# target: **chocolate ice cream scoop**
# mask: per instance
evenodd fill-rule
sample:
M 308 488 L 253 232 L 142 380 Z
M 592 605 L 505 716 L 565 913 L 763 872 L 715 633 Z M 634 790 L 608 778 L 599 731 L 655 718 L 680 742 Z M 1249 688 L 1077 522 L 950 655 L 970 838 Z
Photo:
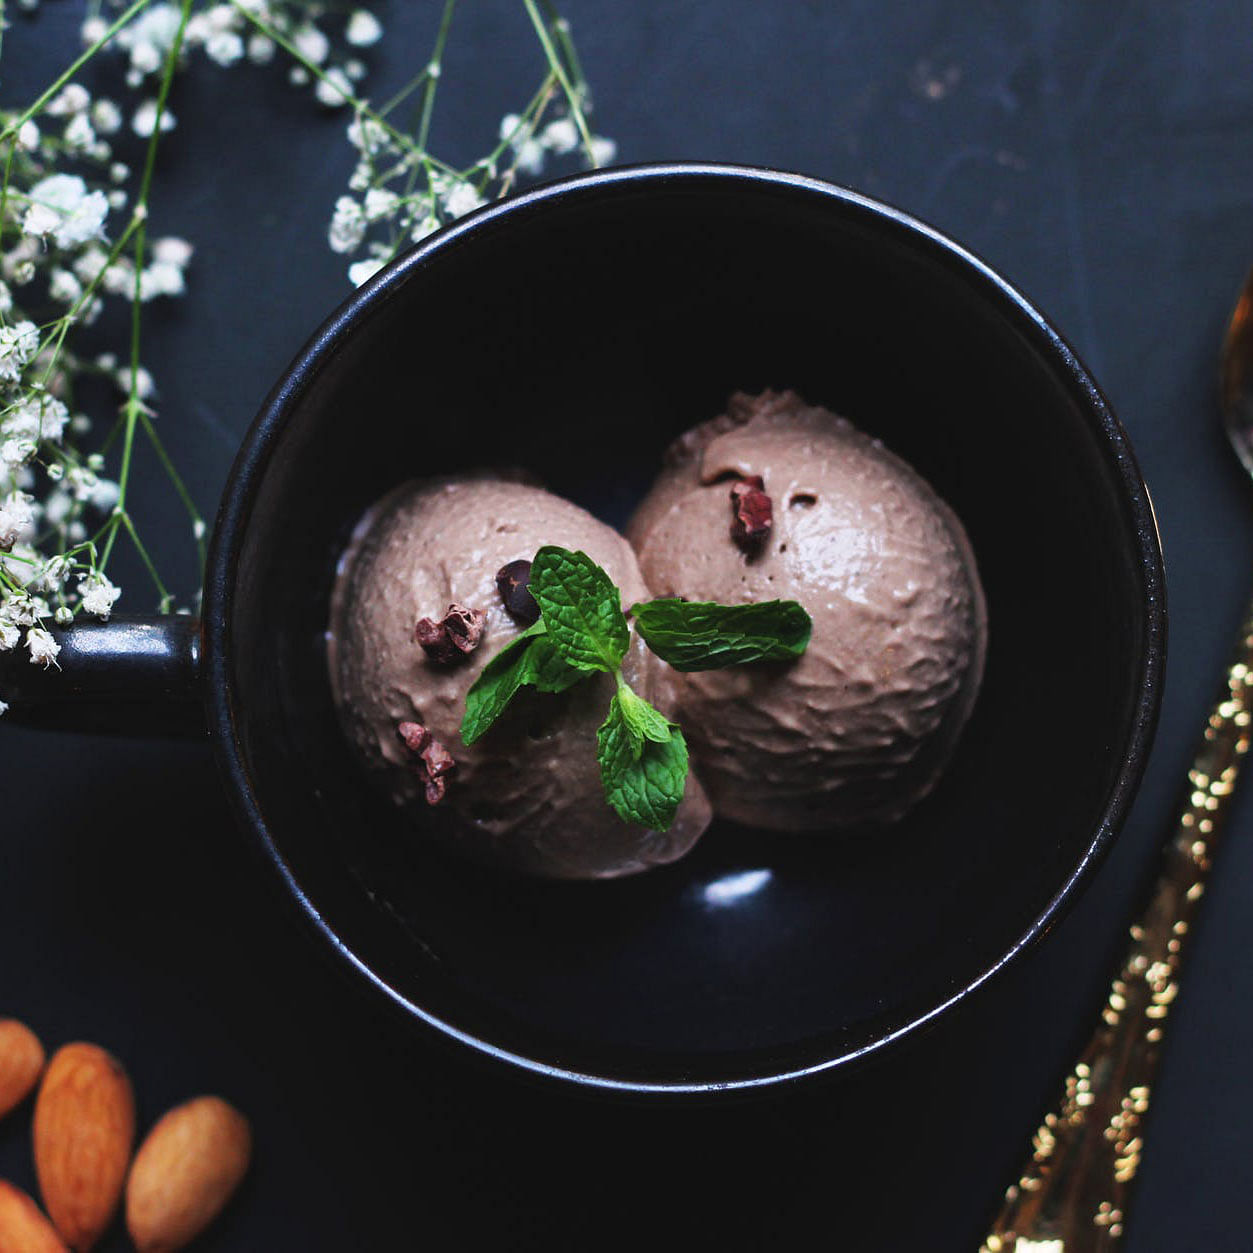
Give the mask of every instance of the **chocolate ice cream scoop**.
M 627 605 L 648 595 L 631 547 L 620 535 L 571 503 L 532 486 L 488 477 L 425 479 L 397 489 L 364 517 L 339 567 L 328 638 L 331 681 L 342 724 L 356 753 L 387 792 L 422 829 L 478 860 L 546 877 L 572 879 L 615 877 L 674 860 L 690 849 L 710 821 L 709 804 L 693 775 L 670 831 L 659 833 L 624 823 L 605 803 L 597 759 L 596 730 L 605 717 L 616 686 L 611 675 L 598 674 L 557 695 L 522 690 L 493 728 L 470 748 L 458 735 L 467 692 L 488 660 L 523 629 L 498 584 L 498 573 L 513 562 L 528 562 L 545 543 L 583 550 L 610 574 Z M 640 695 L 667 710 L 663 664 L 636 640 L 623 663 L 623 674 Z M 460 625 L 484 616 L 472 650 L 424 648 L 414 636 L 417 623 Z
M 692 429 L 671 447 L 664 470 L 627 529 L 652 595 L 736 603 L 779 598 L 796 600 L 811 614 L 815 628 L 808 650 L 795 662 L 671 676 L 677 719 L 685 730 L 693 760 L 718 814 L 762 827 L 799 830 L 897 819 L 933 788 L 972 710 L 984 666 L 987 612 L 970 545 L 957 517 L 915 471 L 852 424 L 790 392 L 733 396 L 726 414 Z

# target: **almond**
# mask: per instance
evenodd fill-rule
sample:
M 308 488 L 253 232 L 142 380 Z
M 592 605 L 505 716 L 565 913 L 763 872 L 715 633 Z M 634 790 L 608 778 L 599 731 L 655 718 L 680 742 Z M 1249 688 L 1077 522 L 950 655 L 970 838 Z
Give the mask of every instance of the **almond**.
M 35 1165 L 41 1191 L 48 1213 L 65 1242 L 78 1253 L 91 1249 L 107 1227 L 120 1198 L 133 1146 L 135 1123 L 134 1099 L 131 1084 L 121 1064 L 103 1049 L 88 1043 L 71 1043 L 58 1050 L 49 1062 L 35 1105 L 33 1130 Z
M 4 1116 L 21 1103 L 33 1088 L 43 1069 L 46 1054 L 37 1036 L 21 1022 L 13 1019 L 0 1019 L 0 1117 Z
M 20 1189 L 4 1180 L 0 1180 L 0 1253 L 67 1253 L 66 1247 L 51 1224 L 30 1196 Z
M 201 1096 L 170 1110 L 154 1125 L 136 1155 L 126 1189 L 126 1223 L 139 1253 L 171 1253 L 186 1246 L 219 1214 L 247 1171 L 251 1154 L 251 1133 L 248 1121 L 228 1103 L 215 1096 Z

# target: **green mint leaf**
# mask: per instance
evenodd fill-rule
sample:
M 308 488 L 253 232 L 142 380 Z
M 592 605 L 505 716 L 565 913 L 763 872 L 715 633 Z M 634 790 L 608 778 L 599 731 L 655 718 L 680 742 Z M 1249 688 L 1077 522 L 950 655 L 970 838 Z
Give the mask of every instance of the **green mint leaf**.
M 634 605 L 631 610 L 640 634 L 650 649 L 678 671 L 688 672 L 718 669 L 764 660 L 789 660 L 804 653 L 812 633 L 812 619 L 797 601 L 772 601 L 729 606 L 712 602 L 689 602 L 674 598 L 663 598 Z
M 573 551 L 553 546 L 539 548 L 532 565 L 529 588 L 539 606 L 552 643 L 565 661 L 580 670 L 614 672 L 625 654 L 629 643 L 629 628 L 622 611 L 620 593 L 606 572 L 581 551 Z
M 606 801 L 622 819 L 662 833 L 671 825 L 683 795 L 688 771 L 688 753 L 683 734 L 677 726 L 667 723 L 668 738 L 663 742 L 644 736 L 642 725 L 654 726 L 650 718 L 626 713 L 632 698 L 659 718 L 659 714 L 624 686 L 614 696 L 606 719 L 598 731 L 598 756 Z M 631 692 L 624 702 L 623 692 Z
M 467 694 L 465 710 L 460 730 L 463 744 L 470 745 L 477 741 L 503 713 L 518 690 L 524 686 L 532 686 L 541 692 L 554 693 L 563 691 L 587 676 L 587 672 L 568 665 L 548 637 L 542 619 L 518 635 L 489 660 Z
M 672 726 L 662 714 L 646 701 L 641 698 L 628 686 L 624 684 L 618 688 L 618 698 L 622 716 L 632 735 L 642 743 L 646 740 L 658 743 L 667 743 L 672 737 L 673 731 Z
M 544 634 L 544 623 L 537 622 L 513 639 L 489 660 L 468 692 L 460 732 L 463 744 L 470 745 L 477 741 L 502 714 L 517 691 L 527 680 L 528 671 L 532 668 L 529 652 Z
M 570 665 L 563 657 L 547 634 L 539 634 L 526 652 L 521 683 L 546 693 L 556 693 L 564 691 L 580 680 L 588 677 L 588 672 Z M 542 622 L 534 625 L 542 628 Z

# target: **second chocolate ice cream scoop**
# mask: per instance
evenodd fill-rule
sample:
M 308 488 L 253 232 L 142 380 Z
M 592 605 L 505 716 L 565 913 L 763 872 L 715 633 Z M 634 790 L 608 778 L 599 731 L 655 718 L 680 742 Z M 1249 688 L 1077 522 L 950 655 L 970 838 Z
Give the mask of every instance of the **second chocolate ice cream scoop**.
M 672 676 L 675 708 L 715 813 L 766 828 L 802 830 L 896 820 L 934 787 L 973 708 L 983 669 L 987 631 L 985 602 L 969 540 L 954 513 L 913 469 L 851 423 L 788 392 L 732 397 L 727 413 L 691 430 L 671 448 L 665 469 L 627 528 L 652 595 L 737 603 L 781 598 L 798 600 L 814 619 L 813 639 L 798 661 Z

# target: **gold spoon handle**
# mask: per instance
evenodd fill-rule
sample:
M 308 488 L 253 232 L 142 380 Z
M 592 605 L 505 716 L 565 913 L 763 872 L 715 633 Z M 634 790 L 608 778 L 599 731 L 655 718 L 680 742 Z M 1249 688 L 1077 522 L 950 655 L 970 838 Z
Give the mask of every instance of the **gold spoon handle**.
M 1129 1196 L 1143 1150 L 1143 1131 L 1166 1018 L 1177 995 L 1185 943 L 1194 923 L 1243 756 L 1249 748 L 1253 687 L 1253 602 L 1248 608 L 1224 688 L 1210 715 L 1193 763 L 1179 815 L 1164 850 L 1162 869 L 1147 907 L 1130 929 L 1130 942 L 1123 964 L 1114 979 L 1094 1033 L 1065 1082 L 1061 1100 L 1035 1133 L 1031 1152 L 979 1253 L 1094 1253 L 1115 1249 L 1123 1232 Z

